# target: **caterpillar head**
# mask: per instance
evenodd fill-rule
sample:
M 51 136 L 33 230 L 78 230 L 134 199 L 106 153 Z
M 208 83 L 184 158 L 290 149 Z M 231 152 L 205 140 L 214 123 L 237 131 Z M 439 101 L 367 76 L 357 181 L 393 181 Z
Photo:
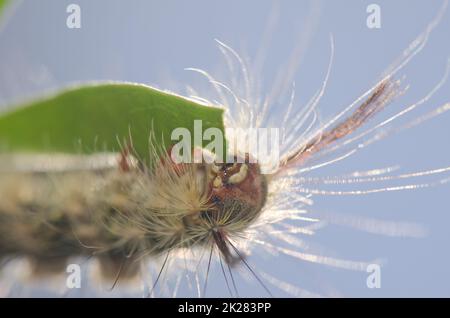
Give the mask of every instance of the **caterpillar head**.
M 230 242 L 228 238 L 241 234 L 258 218 L 266 201 L 267 193 L 267 179 L 261 172 L 259 164 L 251 161 L 248 154 L 242 157 L 234 156 L 229 160 L 231 163 L 219 163 L 212 157 L 206 162 L 195 164 L 181 163 L 175 164 L 171 153 L 171 159 L 170 170 L 174 172 L 168 179 L 191 180 L 182 184 L 196 184 L 195 188 L 199 196 L 195 200 L 203 202 L 200 209 L 191 209 L 185 213 L 182 219 L 184 238 L 186 245 L 211 242 L 211 238 L 221 252 L 226 262 L 235 263 L 242 258 L 235 257 L 229 250 Z M 182 197 L 182 190 L 178 190 L 178 199 Z M 195 240 L 187 239 L 196 236 Z M 167 159 L 162 166 L 166 166 Z M 206 151 L 201 149 L 196 151 Z M 165 176 L 163 182 L 167 179 Z
M 233 163 L 212 163 L 207 166 L 207 188 L 209 201 L 212 208 L 202 213 L 202 218 L 208 222 L 211 228 L 211 234 L 216 244 L 227 262 L 233 263 L 241 259 L 232 256 L 227 244 L 227 237 L 244 231 L 251 223 L 257 219 L 266 201 L 267 193 L 267 181 L 264 175 L 262 174 L 258 163 L 250 163 L 249 156 L 245 154 L 245 158 L 234 157 Z
M 213 163 L 208 166 L 208 184 L 207 188 L 209 192 L 210 201 L 215 207 L 211 213 L 216 213 L 214 219 L 224 223 L 236 221 L 235 229 L 238 229 L 240 224 L 245 227 L 257 217 L 266 200 L 267 192 L 267 182 L 257 163 L 249 163 L 249 157 L 247 154 L 245 160 L 239 160 L 236 155 L 233 163 Z

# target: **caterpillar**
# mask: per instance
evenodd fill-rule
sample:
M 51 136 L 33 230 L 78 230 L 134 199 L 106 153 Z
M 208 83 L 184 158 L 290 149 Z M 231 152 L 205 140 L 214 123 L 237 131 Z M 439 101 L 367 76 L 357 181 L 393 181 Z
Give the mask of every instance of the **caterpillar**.
M 234 162 L 175 163 L 170 149 L 158 147 L 158 137 L 152 131 L 148 132 L 150 160 L 144 162 L 134 150 L 131 136 L 130 147 L 123 147 L 121 153 L 99 153 L 90 155 L 46 154 L 33 155 L 1 154 L 0 201 L 0 259 L 7 260 L 18 257 L 26 257 L 30 260 L 34 273 L 39 276 L 63 272 L 69 262 L 69 258 L 94 256 L 101 264 L 100 273 L 114 286 L 124 280 L 132 279 L 147 269 L 143 264 L 149 259 L 160 259 L 162 264 L 150 286 L 144 291 L 144 295 L 152 296 L 171 259 L 187 252 L 206 254 L 207 268 L 203 293 L 206 288 L 212 256 L 217 252 L 219 264 L 225 276 L 227 267 L 231 286 L 235 284 L 231 269 L 243 265 L 268 293 L 272 294 L 264 281 L 272 282 L 297 295 L 306 295 L 302 291 L 278 282 L 267 274 L 257 275 L 246 259 L 253 245 L 261 245 L 271 252 L 281 252 L 299 259 L 345 268 L 365 269 L 367 264 L 316 255 L 278 246 L 264 239 L 264 230 L 276 235 L 273 224 L 283 224 L 288 233 L 312 234 L 315 228 L 282 223 L 286 221 L 316 222 L 305 214 L 314 194 L 321 194 L 305 187 L 305 183 L 318 181 L 302 175 L 307 172 L 343 160 L 365 146 L 386 136 L 376 134 L 342 155 L 317 164 L 316 160 L 341 150 L 346 146 L 367 136 L 426 102 L 446 81 L 448 69 L 441 80 L 426 97 L 358 135 L 362 126 L 372 120 L 391 103 L 407 92 L 396 75 L 412 58 L 422 50 L 432 29 L 430 27 L 413 42 L 400 62 L 377 83 L 332 119 L 322 124 L 317 123 L 316 107 L 325 89 L 331 67 L 332 57 L 322 87 L 305 108 L 298 110 L 293 108 L 292 98 L 278 124 L 288 131 L 283 137 L 284 148 L 277 167 L 267 173 L 259 163 L 251 161 L 253 154 L 238 149 L 230 155 Z M 261 126 L 269 113 L 264 103 L 252 105 L 243 97 L 237 97 L 228 86 L 217 81 L 204 71 L 191 69 L 205 75 L 218 94 L 227 100 L 231 97 L 235 102 L 225 102 L 227 126 Z M 390 169 L 362 172 L 351 176 L 344 181 L 357 183 L 373 180 L 393 180 L 445 173 L 449 168 L 443 168 L 409 174 L 384 176 Z M 249 81 L 246 66 L 239 54 L 224 43 L 218 42 L 220 48 L 226 57 L 238 64 L 245 82 Z M 447 111 L 450 107 L 448 103 L 416 121 L 413 125 Z M 373 189 L 366 192 L 412 189 L 427 185 L 414 184 L 391 188 Z M 279 236 L 283 241 L 295 247 L 302 244 L 288 235 Z M 238 295 L 237 288 L 228 286 L 231 294 Z M 436 183 L 446 183 L 447 178 Z
M 59 167 L 65 156 L 52 155 L 36 156 L 29 159 L 35 167 L 31 172 L 3 173 L 0 184 L 3 199 L 0 205 L 1 216 L 0 229 L 1 237 L 0 256 L 26 255 L 32 258 L 37 269 L 54 268 L 60 264 L 64 270 L 68 256 L 89 255 L 94 247 L 99 258 L 106 259 L 107 264 L 102 272 L 107 276 L 113 277 L 121 266 L 124 277 L 127 272 L 136 273 L 137 268 L 131 269 L 124 262 L 129 256 L 146 254 L 150 256 L 157 256 L 178 248 L 188 248 L 192 246 L 214 244 L 227 264 L 243 261 L 243 257 L 235 248 L 230 238 L 239 236 L 259 217 L 267 200 L 269 182 L 288 167 L 297 164 L 338 139 L 352 132 L 384 107 L 396 94 L 396 86 L 387 82 L 382 82 L 365 102 L 360 105 L 346 120 L 316 137 L 283 160 L 279 169 L 268 175 L 262 174 L 258 163 L 250 163 L 248 154 L 244 154 L 245 158 L 240 164 L 236 157 L 233 163 L 175 164 L 167 151 L 158 150 L 150 137 L 150 144 L 153 166 L 142 168 L 130 154 L 125 155 L 126 166 L 119 160 L 110 167 L 98 167 L 95 163 L 113 162 L 114 154 L 105 154 L 96 158 L 78 157 L 79 165 L 67 165 L 74 170 L 50 171 L 39 171 L 39 167 Z M 71 155 L 69 160 L 76 161 Z

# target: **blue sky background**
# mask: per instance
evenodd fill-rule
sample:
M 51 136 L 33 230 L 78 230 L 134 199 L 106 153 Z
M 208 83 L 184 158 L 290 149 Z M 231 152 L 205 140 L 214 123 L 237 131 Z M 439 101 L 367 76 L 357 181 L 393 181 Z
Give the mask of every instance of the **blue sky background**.
M 269 90 L 276 71 L 285 64 L 296 43 L 310 37 L 295 79 L 299 104 L 305 103 L 320 85 L 328 62 L 329 52 L 329 34 L 333 33 L 335 44 L 335 58 L 328 89 L 320 104 L 321 114 L 326 118 L 340 111 L 378 80 L 380 75 L 427 25 L 437 13 L 443 1 L 408 0 L 384 1 L 241 1 L 151 1 L 21 0 L 0 30 L 0 108 L 34 97 L 75 82 L 91 80 L 120 80 L 144 83 L 178 91 L 187 84 L 203 83 L 193 74 L 183 70 L 187 67 L 197 67 L 208 70 L 223 70 L 223 61 L 214 41 L 216 37 L 252 59 L 262 44 L 262 34 L 275 10 L 279 13 L 272 40 L 263 51 L 266 58 L 262 76 L 263 90 Z M 312 242 L 325 246 L 332 255 L 357 260 L 386 259 L 387 263 L 382 268 L 382 288 L 374 290 L 366 287 L 366 273 L 332 269 L 321 265 L 306 264 L 282 255 L 266 259 L 252 258 L 253 263 L 276 277 L 308 290 L 327 295 L 360 296 L 450 296 L 450 259 L 448 245 L 450 241 L 449 184 L 437 188 L 353 197 L 315 197 L 314 212 L 323 213 L 348 214 L 378 219 L 418 223 L 429 231 L 426 238 L 394 238 L 371 234 L 332 224 L 313 237 Z M 376 143 L 350 159 L 321 171 L 322 175 L 338 175 L 358 170 L 400 165 L 403 172 L 430 169 L 450 165 L 450 113 Z M 426 47 L 402 72 L 411 88 L 401 102 L 396 102 L 384 117 L 421 98 L 440 80 L 450 53 L 450 9 L 432 35 Z M 413 119 L 450 100 L 450 82 L 446 84 L 432 99 L 408 118 Z M 71 3 L 80 4 L 83 28 L 74 31 L 66 27 L 66 6 Z M 382 28 L 375 30 L 366 28 L 366 6 L 374 2 L 381 6 Z M 226 295 L 224 283 L 216 269 L 209 286 L 210 296 Z M 259 285 L 240 280 L 238 284 L 242 295 L 263 296 L 264 292 Z M 317 16 L 309 20 L 313 3 L 317 3 Z M 283 292 L 272 286 L 275 295 L 284 296 Z

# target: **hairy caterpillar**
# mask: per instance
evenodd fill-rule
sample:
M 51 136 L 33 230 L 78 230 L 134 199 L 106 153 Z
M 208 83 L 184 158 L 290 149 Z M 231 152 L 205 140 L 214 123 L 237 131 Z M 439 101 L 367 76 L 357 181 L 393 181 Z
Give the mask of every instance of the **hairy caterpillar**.
M 115 162 L 105 154 L 96 158 L 78 158 L 85 165 L 92 161 L 90 170 L 73 164 L 65 165 L 73 171 L 64 169 L 54 172 L 48 170 L 57 167 L 65 156 L 49 155 L 40 160 L 47 165 L 39 165 L 39 156 L 29 158 L 35 167 L 32 172 L 3 172 L 0 184 L 0 190 L 4 197 L 0 206 L 1 216 L 0 230 L 1 238 L 0 252 L 2 256 L 25 255 L 31 257 L 37 269 L 49 268 L 53 271 L 59 264 L 63 270 L 69 256 L 89 255 L 92 251 L 107 263 L 102 273 L 112 279 L 119 270 L 124 276 L 127 272 L 136 273 L 138 263 L 132 262 L 132 266 L 126 264 L 126 259 L 144 255 L 157 256 L 175 249 L 212 245 L 218 248 L 226 264 L 232 265 L 245 260 L 232 242 L 232 238 L 243 234 L 258 218 L 266 204 L 268 183 L 291 166 L 304 163 L 307 158 L 333 142 L 352 132 L 384 107 L 396 94 L 396 85 L 384 80 L 374 91 L 347 119 L 317 136 L 283 160 L 279 169 L 268 175 L 262 174 L 258 163 L 249 163 L 249 153 L 243 162 L 222 163 L 200 164 L 175 164 L 167 151 L 156 149 L 150 137 L 151 167 L 144 167 L 126 155 L 126 168 L 118 159 L 115 165 L 101 169 L 95 165 L 95 161 L 102 163 Z M 71 155 L 68 160 L 77 161 Z
M 315 115 L 315 107 L 321 94 L 317 95 L 303 113 L 291 114 L 287 111 L 284 115 L 293 121 L 282 123 L 292 127 L 292 131 L 302 130 L 304 137 L 296 141 L 288 143 L 290 149 L 284 149 L 283 156 L 279 171 L 274 171 L 269 175 L 268 190 L 269 196 L 262 209 L 255 208 L 258 218 L 245 225 L 242 233 L 229 231 L 240 235 L 234 237 L 230 235 L 228 244 L 222 236 L 215 238 L 210 223 L 206 229 L 202 227 L 204 238 L 195 244 L 183 246 L 189 249 L 195 245 L 206 250 L 206 259 L 212 248 L 219 250 L 226 264 L 234 264 L 236 260 L 245 259 L 245 253 L 248 248 L 245 244 L 247 240 L 266 245 L 268 249 L 276 250 L 281 248 L 272 245 L 268 242 L 258 238 L 257 232 L 261 231 L 277 221 L 303 218 L 304 222 L 308 220 L 307 216 L 302 216 L 302 205 L 310 204 L 310 191 L 301 185 L 309 181 L 313 182 L 317 180 L 309 180 L 301 174 L 317 167 L 308 165 L 308 159 L 327 152 L 337 149 L 339 141 L 358 128 L 379 111 L 383 109 L 386 104 L 403 92 L 399 87 L 399 82 L 393 79 L 395 72 L 392 72 L 370 90 L 352 106 L 355 110 L 346 109 L 345 113 L 323 125 L 316 126 Z M 86 169 L 86 162 L 91 160 L 95 162 L 95 158 L 82 158 L 83 173 L 66 171 L 61 174 L 47 171 L 20 174 L 21 179 L 16 172 L 10 177 L 2 178 L 2 193 L 7 193 L 3 211 L 11 211 L 11 206 L 17 207 L 17 194 L 23 190 L 24 205 L 28 210 L 27 199 L 41 209 L 47 211 L 50 204 L 67 208 L 63 215 L 63 219 L 67 217 L 70 221 L 70 225 L 81 225 L 76 231 L 85 231 L 83 219 L 77 219 L 78 214 L 77 210 L 85 210 L 79 202 L 87 201 L 87 207 L 100 206 L 99 211 L 107 210 L 112 206 L 121 208 L 118 210 L 133 210 L 145 208 L 145 196 L 152 196 L 156 193 L 150 191 L 143 191 L 141 187 L 146 185 L 150 189 L 156 185 L 161 189 L 171 193 L 168 203 L 179 204 L 184 200 L 177 200 L 179 193 L 183 199 L 185 194 L 191 193 L 185 189 L 192 189 L 196 201 L 207 210 L 212 203 L 202 187 L 207 188 L 214 184 L 214 179 L 208 177 L 208 172 L 216 168 L 212 166 L 186 166 L 186 178 L 170 165 L 165 165 L 163 170 L 159 172 L 157 168 L 148 170 L 132 169 L 125 174 L 118 169 L 117 165 L 103 169 L 96 168 Z M 11 240 L 5 247 L 11 248 L 11 252 L 18 251 L 26 255 L 36 254 L 35 260 L 40 264 L 39 255 L 45 255 L 45 247 L 50 245 L 50 252 L 63 250 L 65 255 L 58 255 L 64 260 L 65 256 L 75 254 L 92 253 L 92 248 L 101 251 L 105 242 L 108 247 L 115 246 L 118 238 L 127 238 L 131 240 L 119 241 L 119 254 L 95 253 L 100 259 L 105 256 L 105 266 L 111 268 L 101 271 L 114 279 L 116 276 L 125 277 L 128 270 L 131 274 L 135 271 L 124 263 L 138 264 L 138 262 L 128 261 L 134 252 L 134 238 L 129 237 L 135 235 L 140 238 L 141 233 L 133 233 L 128 226 L 140 220 L 131 221 L 127 215 L 123 216 L 119 213 L 117 219 L 111 218 L 112 223 L 102 227 L 96 228 L 93 237 L 80 237 L 80 235 L 68 235 L 72 238 L 60 249 L 51 244 L 62 242 L 58 237 L 43 237 L 42 251 L 38 247 L 32 246 L 27 250 L 23 247 L 16 248 L 21 242 L 13 239 L 15 234 L 22 233 L 11 226 L 5 226 L 3 230 Z M 167 269 L 170 258 L 167 253 L 171 248 L 184 240 L 177 237 L 174 242 L 170 239 L 161 241 L 163 247 L 159 248 L 154 244 L 142 245 L 140 252 L 147 250 L 151 254 L 159 254 Z M 242 122 L 233 124 L 245 126 L 247 120 L 261 124 L 264 112 L 264 105 L 252 104 L 253 116 L 239 117 Z M 333 264 L 338 267 L 351 268 L 355 267 L 364 268 L 365 264 L 327 258 L 315 257 L 318 262 Z M 364 175 L 371 178 L 389 179 L 396 176 L 376 176 L 386 171 L 376 171 L 364 174 L 352 182 L 363 182 Z M 248 111 L 246 104 L 241 96 L 236 103 L 223 103 L 224 105 L 238 108 L 232 115 L 239 113 L 239 108 Z M 419 51 L 428 34 L 422 36 L 410 52 L 405 61 Z M 49 193 L 64 189 L 61 195 L 56 198 L 61 201 L 55 203 L 50 200 L 44 200 Z M 309 255 L 293 250 L 284 251 L 304 259 L 312 259 L 314 255 Z M 221 44 L 221 49 L 225 50 L 228 57 L 240 59 L 236 53 L 226 46 Z M 289 233 L 303 232 L 308 233 L 312 229 L 299 226 L 294 228 L 289 228 Z M 36 184 L 46 191 L 34 194 L 26 190 Z M 98 158 L 98 162 L 113 162 L 118 158 L 114 155 Z M 89 187 L 79 187 L 80 184 L 98 184 L 99 192 L 90 191 Z M 189 207 L 178 208 L 173 209 L 183 211 L 182 217 L 164 220 L 177 220 L 179 225 Z M 212 79 L 213 86 L 222 90 L 221 94 L 228 94 L 226 88 Z M 88 221 L 88 225 L 104 226 L 101 218 L 102 213 L 99 213 L 100 220 Z M 166 156 L 165 149 L 157 149 L 154 156 L 159 159 Z M 27 225 L 27 221 L 37 223 L 23 214 L 24 220 L 13 225 Z M 32 233 L 25 243 L 30 244 L 39 242 Z M 445 172 L 445 169 L 420 173 L 416 176 Z M 51 167 L 56 166 L 58 161 L 64 161 L 64 158 L 53 157 Z M 43 266 L 35 266 L 39 269 L 48 268 L 50 264 L 44 258 Z M 54 222 L 58 223 L 60 216 L 51 216 L 50 226 Z M 239 211 L 238 215 L 248 215 L 239 208 L 231 208 L 230 211 Z M 157 222 L 153 219 L 149 231 L 156 228 Z M 292 139 L 299 134 L 288 134 L 285 139 Z M 449 105 L 444 105 L 435 114 L 447 109 Z M 155 198 L 167 198 L 162 192 Z M 288 193 L 291 197 L 283 199 L 283 193 Z M 296 212 L 286 207 L 295 206 Z M 182 230 L 186 232 L 188 228 L 183 224 Z M 234 167 L 240 171 L 242 164 Z M 238 255 L 231 244 L 238 248 Z M 375 140 L 384 137 L 377 134 Z M 138 204 L 136 205 L 135 195 L 138 195 Z M 48 221 L 44 219 L 42 224 L 48 225 Z M 202 208 L 196 207 L 195 212 L 199 212 Z M 346 158 L 347 153 L 337 159 Z M 158 177 L 159 173 L 168 178 Z M 360 135 L 352 136 L 350 141 Z M 89 199 L 96 200 L 94 205 Z M 103 227 L 105 231 L 96 231 Z M 178 187 L 184 189 L 177 192 Z M 306 196 L 298 196 L 303 192 Z M 175 224 L 170 224 L 172 230 Z M 220 172 L 225 168 L 219 167 Z M 165 231 L 157 230 L 160 234 Z M 58 264 L 52 260 L 51 264 Z M 230 119 L 228 124 L 233 125 Z M 39 234 L 42 230 L 37 228 Z M 69 245 L 75 249 L 70 250 Z M 408 177 L 405 175 L 398 178 Z M 263 276 L 270 281 L 269 277 Z M 257 106 L 261 106 L 258 111 Z M 237 170 L 232 170 L 237 174 Z M 178 253 L 174 250 L 170 252 Z M 116 222 L 119 226 L 115 227 Z

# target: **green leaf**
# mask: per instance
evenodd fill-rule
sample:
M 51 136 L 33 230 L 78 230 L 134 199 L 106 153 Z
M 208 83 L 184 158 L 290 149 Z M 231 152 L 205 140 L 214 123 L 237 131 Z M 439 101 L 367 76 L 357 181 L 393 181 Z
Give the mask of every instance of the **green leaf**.
M 187 128 L 194 137 L 194 119 L 202 120 L 202 131 L 210 127 L 219 128 L 223 133 L 223 110 L 218 108 L 200 105 L 187 99 L 142 85 L 119 84 L 89 85 L 65 91 L 53 97 L 38 101 L 19 107 L 14 107 L 13 110 L 0 115 L 0 149 L 16 152 L 38 152 L 93 153 L 99 151 L 120 151 L 120 143 L 128 140 L 131 134 L 133 146 L 139 157 L 145 160 L 149 157 L 149 137 L 152 126 L 158 143 L 163 138 L 162 144 L 166 149 L 176 142 L 171 140 L 171 134 L 174 129 L 180 127 Z
M 0 0 L 0 16 L 3 10 L 6 6 L 6 4 L 10 1 L 8 0 Z

